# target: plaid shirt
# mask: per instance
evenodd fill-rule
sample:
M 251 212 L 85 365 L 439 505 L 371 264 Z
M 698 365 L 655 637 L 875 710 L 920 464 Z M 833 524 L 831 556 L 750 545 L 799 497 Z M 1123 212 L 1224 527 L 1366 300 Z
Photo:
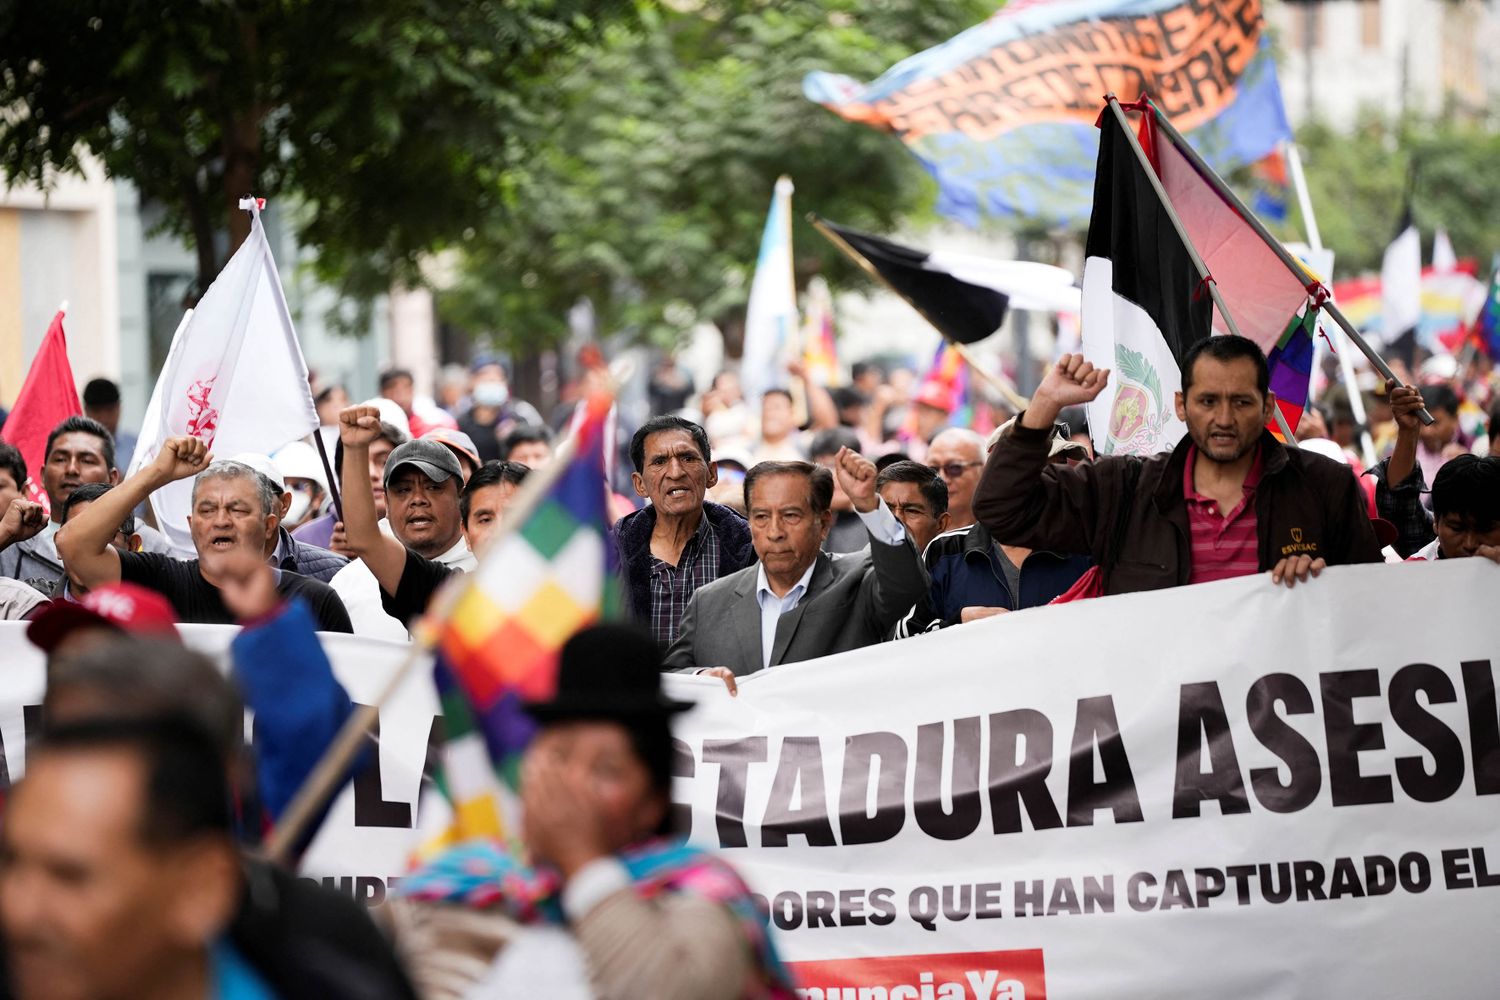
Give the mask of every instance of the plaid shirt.
M 693 594 L 698 588 L 714 581 L 719 577 L 720 551 L 719 539 L 704 516 L 694 534 L 685 545 L 677 565 L 673 566 L 651 555 L 650 560 L 651 632 L 663 649 L 676 639 L 682 617 Z
M 1395 526 L 1398 535 L 1393 547 L 1403 559 L 1409 558 L 1436 538 L 1432 514 L 1423 505 L 1421 497 L 1427 490 L 1421 463 L 1414 463 L 1412 471 L 1401 483 L 1389 484 L 1388 475 L 1390 459 L 1386 458 L 1365 473 L 1376 480 L 1376 504 L 1377 514 Z

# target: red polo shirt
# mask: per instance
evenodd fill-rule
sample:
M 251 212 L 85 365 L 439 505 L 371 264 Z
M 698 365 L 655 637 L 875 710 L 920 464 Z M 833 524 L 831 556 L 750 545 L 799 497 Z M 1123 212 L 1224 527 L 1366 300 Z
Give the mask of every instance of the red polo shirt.
M 1257 522 L 1254 499 L 1262 473 L 1262 452 L 1258 445 L 1255 458 L 1243 485 L 1243 495 L 1238 505 L 1225 515 L 1218 502 L 1197 492 L 1193 477 L 1198 449 L 1190 444 L 1185 468 L 1183 486 L 1190 528 L 1191 556 L 1190 585 L 1257 573 L 1259 569 Z

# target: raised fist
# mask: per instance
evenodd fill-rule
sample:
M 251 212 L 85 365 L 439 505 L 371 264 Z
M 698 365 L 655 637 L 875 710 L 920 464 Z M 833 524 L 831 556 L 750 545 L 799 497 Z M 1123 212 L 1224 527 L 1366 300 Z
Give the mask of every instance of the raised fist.
M 202 471 L 212 462 L 213 457 L 204 442 L 191 436 L 170 437 L 165 441 L 152 463 L 152 468 L 168 480 L 173 482 L 191 477 Z
M 1068 354 L 1060 358 L 1043 379 L 1035 395 L 1037 400 L 1044 398 L 1053 403 L 1059 409 L 1091 402 L 1096 399 L 1107 385 L 1110 372 L 1106 369 L 1097 369 L 1080 354 Z
M 40 532 L 47 525 L 47 518 L 40 504 L 18 497 L 13 499 L 0 516 L 0 546 L 12 544 L 28 540 Z
M 343 409 L 339 415 L 339 432 L 340 440 L 346 449 L 366 449 L 381 436 L 380 413 L 378 407 L 371 405 L 357 405 Z
M 876 465 L 858 452 L 842 447 L 835 457 L 834 473 L 840 486 L 853 503 L 854 508 L 858 511 L 868 513 L 878 506 L 875 487 L 877 472 Z

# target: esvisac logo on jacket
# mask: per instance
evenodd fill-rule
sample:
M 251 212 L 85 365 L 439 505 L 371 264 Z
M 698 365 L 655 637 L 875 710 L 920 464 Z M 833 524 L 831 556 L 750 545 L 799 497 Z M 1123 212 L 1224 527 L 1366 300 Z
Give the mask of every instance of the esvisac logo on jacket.
M 1289 532 L 1291 541 L 1279 547 L 1280 555 L 1284 557 L 1301 554 L 1317 555 L 1319 551 L 1319 544 L 1315 541 L 1304 540 L 1304 529 L 1300 527 L 1292 527 Z

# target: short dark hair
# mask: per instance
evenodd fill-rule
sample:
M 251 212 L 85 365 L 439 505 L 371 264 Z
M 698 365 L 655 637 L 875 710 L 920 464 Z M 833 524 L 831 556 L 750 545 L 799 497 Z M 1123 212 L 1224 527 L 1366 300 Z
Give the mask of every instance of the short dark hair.
M 87 483 L 76 486 L 64 500 L 59 524 L 66 524 L 77 506 L 96 501 L 112 489 L 114 485 L 105 483 Z M 135 533 L 137 525 L 134 512 L 127 514 L 119 530 L 127 536 Z
M 1476 529 L 1482 532 L 1490 530 L 1500 519 L 1500 457 L 1491 456 L 1481 457 L 1469 454 L 1455 457 L 1444 464 L 1435 475 L 1431 490 L 1433 514 L 1440 519 L 1451 513 L 1470 518 Z
M 1195 343 L 1189 347 L 1182 360 L 1181 371 L 1182 390 L 1185 394 L 1191 385 L 1195 363 L 1201 355 L 1222 363 L 1227 363 L 1241 359 L 1249 360 L 1255 365 L 1257 390 L 1264 397 L 1269 391 L 1269 370 L 1265 355 L 1257 343 L 1247 338 L 1232 334 L 1210 336 Z
M 396 382 L 401 380 L 414 381 L 412 372 L 406 368 L 394 367 L 383 370 L 378 377 L 378 388 L 382 392 Z
M 653 434 L 669 431 L 682 431 L 690 436 L 705 462 L 710 461 L 710 446 L 708 437 L 702 426 L 686 419 L 671 415 L 661 415 L 650 418 L 636 430 L 631 439 L 629 451 L 632 464 L 637 474 L 644 471 L 646 441 Z
M 8 443 L 0 442 L 0 470 L 8 471 L 14 480 L 16 487 L 24 490 L 28 475 L 24 457 L 17 447 Z
M 115 450 L 113 436 L 100 422 L 84 416 L 74 415 L 65 419 L 52 430 L 48 437 L 43 458 L 44 465 L 49 457 L 57 438 L 63 435 L 73 433 L 83 433 L 98 437 L 103 445 L 102 450 L 106 466 L 111 469 L 115 469 Z
M 774 387 L 764 390 L 762 396 L 763 400 L 766 397 L 776 395 L 784 397 L 790 403 L 794 403 L 793 396 L 789 389 L 778 387 Z
M 110 718 L 138 719 L 168 716 L 189 719 L 198 729 L 212 737 L 218 757 L 228 761 L 244 751 L 244 706 L 232 682 L 206 656 L 175 641 L 122 635 L 101 646 L 50 662 L 43 702 L 43 729 L 51 729 L 53 701 L 67 690 L 86 690 L 96 695 L 96 702 L 109 708 L 87 713 L 89 718 L 105 714 Z
M 471 508 L 473 494 L 480 489 L 504 483 L 510 483 L 519 487 L 531 471 L 529 467 L 518 462 L 492 460 L 481 464 L 461 491 L 459 499 L 459 507 L 463 524 L 467 525 Z
M 846 447 L 855 452 L 860 450 L 859 438 L 854 431 L 846 427 L 837 427 L 820 430 L 812 437 L 809 449 L 809 456 L 815 459 L 820 456 L 837 454 L 840 449 Z
M 884 373 L 882 368 L 878 363 L 871 361 L 860 361 L 852 363 L 851 370 L 851 380 L 857 380 L 868 372 L 873 371 L 883 377 Z
M 910 456 L 902 452 L 892 452 L 877 457 L 874 461 L 878 472 L 898 462 L 910 460 Z
M 1497 398 L 1491 405 L 1488 414 L 1488 436 L 1493 446 L 1495 442 L 1500 441 L 1500 398 Z
M 850 407 L 867 405 L 870 401 L 869 396 L 852 386 L 830 388 L 829 393 L 837 410 L 842 410 Z
M 140 758 L 145 774 L 138 834 L 145 845 L 158 848 L 176 845 L 201 836 L 231 836 L 232 827 L 232 801 L 225 760 L 216 741 L 190 717 L 176 714 L 128 719 L 115 718 L 81 721 L 48 728 L 34 752 L 39 758 L 96 752 L 124 751 Z
M 832 472 L 825 467 L 802 461 L 765 461 L 757 464 L 747 471 L 743 483 L 743 492 L 746 510 L 751 510 L 751 496 L 755 484 L 761 477 L 779 475 L 798 475 L 806 477 L 809 482 L 809 504 L 814 514 L 822 514 L 830 509 L 833 497 L 834 479 Z
M 96 408 L 117 405 L 121 402 L 121 395 L 118 385 L 109 379 L 100 377 L 90 380 L 85 386 L 82 393 L 82 404 L 88 408 Z
M 1444 410 L 1451 415 L 1457 415 L 1460 406 L 1460 402 L 1457 392 L 1449 385 L 1445 383 L 1438 383 L 1420 387 L 1420 391 L 1424 405 L 1429 411 Z
M 550 429 L 543 425 L 537 424 L 523 424 L 514 429 L 504 437 L 501 443 L 501 454 L 507 461 L 512 450 L 519 445 L 530 443 L 542 443 L 550 446 L 553 441 L 553 435 Z
M 947 512 L 949 504 L 948 488 L 942 476 L 935 470 L 923 464 L 908 460 L 901 460 L 888 465 L 877 474 L 876 483 L 877 492 L 886 484 L 896 482 L 917 484 L 924 499 L 931 509 L 932 516 L 936 518 Z

